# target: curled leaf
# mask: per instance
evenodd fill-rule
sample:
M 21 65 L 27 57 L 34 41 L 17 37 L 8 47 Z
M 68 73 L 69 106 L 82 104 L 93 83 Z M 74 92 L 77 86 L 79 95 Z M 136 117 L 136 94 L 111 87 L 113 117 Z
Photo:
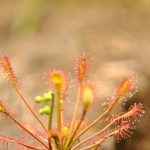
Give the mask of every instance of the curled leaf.
M 10 61 L 8 56 L 2 55 L 0 55 L 0 68 L 5 75 L 6 73 L 6 75 L 9 79 L 13 86 L 18 89 L 21 89 L 21 86 L 17 78 L 16 77 L 15 73 L 14 72 Z
M 76 69 L 77 79 L 79 83 L 82 83 L 83 80 L 87 71 L 87 59 L 85 55 L 85 54 L 81 55 L 77 60 L 76 65 Z

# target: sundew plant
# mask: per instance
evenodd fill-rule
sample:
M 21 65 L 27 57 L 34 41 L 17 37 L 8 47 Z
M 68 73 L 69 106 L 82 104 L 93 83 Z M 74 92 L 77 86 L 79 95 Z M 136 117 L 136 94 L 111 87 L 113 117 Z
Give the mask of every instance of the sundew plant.
M 88 123 L 83 127 L 83 123 L 88 115 L 89 110 L 91 107 L 95 99 L 95 92 L 93 84 L 87 81 L 87 66 L 87 56 L 84 54 L 77 59 L 75 66 L 75 79 L 77 84 L 76 95 L 76 99 L 74 96 L 72 101 L 75 100 L 75 106 L 70 105 L 73 114 L 70 120 L 68 125 L 64 125 L 66 121 L 63 113 L 69 111 L 64 108 L 67 98 L 66 93 L 68 89 L 69 80 L 66 73 L 60 70 L 52 70 L 47 73 L 46 78 L 51 90 L 41 96 L 37 96 L 34 101 L 38 104 L 42 104 L 43 107 L 39 109 L 39 115 L 37 115 L 31 106 L 30 101 L 25 98 L 21 89 L 21 86 L 13 70 L 9 57 L 5 55 L 0 55 L 0 67 L 1 73 L 5 76 L 7 76 L 14 89 L 20 98 L 23 103 L 30 112 L 33 117 L 41 127 L 41 131 L 39 133 L 35 126 L 29 126 L 19 121 L 19 118 L 16 117 L 8 107 L 2 99 L 0 101 L 0 112 L 5 116 L 10 119 L 20 128 L 36 141 L 33 143 L 24 141 L 20 138 L 0 135 L 0 140 L 1 144 L 6 143 L 10 143 L 16 145 L 20 149 L 43 150 L 95 150 L 102 147 L 101 146 L 106 140 L 110 138 L 114 138 L 118 141 L 130 137 L 134 129 L 136 128 L 135 123 L 145 112 L 141 103 L 135 103 L 129 107 L 127 111 L 119 114 L 114 114 L 115 111 L 111 111 L 116 108 L 115 107 L 117 103 L 124 100 L 123 97 L 129 100 L 132 95 L 136 92 L 136 79 L 133 77 L 128 77 L 122 80 L 116 89 L 112 97 L 107 101 L 104 109 L 97 118 L 93 117 L 93 121 Z M 85 134 L 96 125 L 101 123 L 102 120 L 106 124 L 96 132 L 89 136 L 82 136 Z M 48 122 L 44 122 L 38 117 L 41 115 L 46 115 L 48 118 Z M 54 112 L 57 116 L 55 126 L 53 120 Z M 78 116 L 79 108 L 82 115 Z M 101 107 L 95 111 L 100 111 Z M 78 106 L 82 103 L 82 107 Z M 55 107 L 56 113 L 54 110 L 54 106 Z M 42 132 L 44 134 L 38 134 Z

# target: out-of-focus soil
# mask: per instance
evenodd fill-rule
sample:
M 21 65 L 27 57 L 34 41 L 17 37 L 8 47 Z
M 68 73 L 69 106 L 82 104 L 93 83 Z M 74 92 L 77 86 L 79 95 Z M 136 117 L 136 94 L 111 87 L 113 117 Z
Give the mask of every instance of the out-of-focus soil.
M 149 87 L 150 85 L 150 29 L 150 12 L 147 11 L 147 5 L 150 6 L 149 1 L 144 9 L 138 9 L 138 7 L 132 7 L 133 4 L 109 3 L 111 4 L 103 3 L 101 4 L 97 2 L 83 3 L 66 2 L 65 4 L 60 2 L 56 3 L 52 2 L 41 8 L 42 10 L 37 13 L 36 11 L 31 11 L 30 3 L 25 5 L 25 2 L 7 0 L 5 1 L 0 1 L 0 48 L 2 53 L 9 55 L 13 64 L 16 73 L 20 78 L 24 86 L 23 91 L 24 95 L 28 98 L 32 106 L 36 107 L 33 100 L 35 96 L 39 95 L 48 90 L 48 87 L 44 84 L 43 75 L 48 69 L 62 68 L 70 74 L 71 79 L 74 75 L 74 62 L 76 58 L 84 52 L 86 52 L 90 59 L 88 64 L 92 67 L 89 70 L 89 75 L 90 81 L 93 81 L 97 91 L 96 100 L 93 110 L 97 110 L 97 112 L 91 110 L 89 120 L 94 119 L 102 109 L 98 105 L 113 93 L 113 91 L 121 79 L 127 76 L 134 75 L 138 75 L 138 93 L 134 96 L 133 100 L 128 102 L 129 105 L 135 102 L 135 101 L 143 103 L 147 113 L 141 120 L 133 136 L 129 139 L 116 145 L 116 149 L 123 150 L 131 149 L 138 150 L 149 150 L 150 146 L 150 137 L 149 133 L 150 127 L 149 111 L 150 103 L 149 99 L 150 95 Z M 31 123 L 35 123 L 24 106 L 20 104 L 19 98 L 9 85 L 7 85 L 7 81 L 1 79 L 0 84 L 0 95 L 8 104 L 9 108 L 14 110 L 15 115 L 24 122 L 31 121 Z M 6 123 L 3 118 L 0 127 L 2 133 L 9 133 L 17 136 L 17 130 L 8 119 Z M 32 19 L 37 23 L 25 27 L 20 27 L 18 21 L 24 18 L 30 12 L 32 17 L 26 22 L 30 24 Z M 73 106 L 71 96 L 69 96 L 69 102 L 66 102 L 66 118 L 71 119 L 69 113 Z M 112 141 L 110 146 L 104 149 L 113 150 Z M 37 14 L 38 18 L 34 18 Z M 75 89 L 73 85 L 71 89 Z

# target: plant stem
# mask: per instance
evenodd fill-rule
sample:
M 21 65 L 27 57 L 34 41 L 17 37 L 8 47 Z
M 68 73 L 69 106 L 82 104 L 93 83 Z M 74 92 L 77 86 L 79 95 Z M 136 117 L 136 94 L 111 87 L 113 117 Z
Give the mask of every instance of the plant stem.
M 16 90 L 19 95 L 27 107 L 35 118 L 41 125 L 46 133 L 48 133 L 48 132 L 45 126 L 42 122 L 34 112 L 26 100 L 23 96 L 18 88 L 16 88 Z
M 12 116 L 9 117 L 16 123 L 16 124 L 30 135 L 40 143 L 46 148 L 48 149 L 48 146 L 42 141 L 36 136 L 38 135 L 35 135 L 26 128 Z
M 99 146 L 101 146 L 99 145 L 107 139 L 105 138 L 104 138 L 97 143 L 93 145 L 91 145 L 81 149 L 79 150 L 90 150 L 95 148 Z M 73 150 L 72 148 L 71 150 Z M 107 138 L 108 138 L 108 137 L 107 136 Z
M 71 125 L 69 130 L 69 134 L 64 148 L 66 149 L 69 143 L 72 132 L 72 131 L 74 127 L 76 117 L 79 103 L 81 90 L 81 84 L 80 84 L 78 89 L 78 93 L 76 102 L 75 109 L 74 111 L 72 120 Z
M 116 97 L 114 99 L 114 103 L 107 108 L 102 114 L 91 123 L 83 130 L 77 135 L 73 141 L 74 142 L 87 131 L 92 127 L 99 121 L 104 117 L 110 112 L 117 102 L 119 98 L 116 94 Z
M 60 91 L 57 91 L 56 95 L 57 93 L 57 128 L 60 133 L 61 131 L 62 121 L 61 110 L 62 112 L 61 103 L 61 95 Z
M 27 143 L 19 139 L 12 137 L 8 136 L 10 137 L 6 136 L 2 136 L 1 134 L 0 139 L 1 143 L 3 141 L 4 142 L 11 143 L 23 146 L 23 147 L 34 150 L 47 150 L 47 148 L 40 147 L 33 145 Z
M 80 127 L 86 115 L 87 111 L 88 110 L 84 110 L 82 114 L 81 118 L 73 134 L 70 140 L 70 145 L 73 139 Z
M 25 143 L 19 142 L 17 143 L 29 149 L 36 150 L 34 149 L 39 150 L 47 150 L 47 149 L 39 147 L 36 147 Z
M 92 127 L 106 115 L 107 115 L 107 112 L 108 114 L 111 109 L 109 107 L 107 110 L 96 119 L 91 123 L 83 130 L 74 138 L 73 142 L 74 142 L 88 130 Z
M 81 149 L 79 150 L 90 150 L 94 148 L 98 148 L 104 141 L 110 137 L 112 137 L 114 134 L 114 132 L 111 132 L 109 133 L 100 140 L 99 140 L 95 142 L 93 142 L 95 143 Z M 72 150 L 76 149 L 75 148 L 75 147 L 71 149 Z
M 49 119 L 48 130 L 50 131 L 51 130 L 52 122 L 53 115 L 54 105 L 54 94 L 52 100 L 51 98 L 50 106 L 50 110 Z
M 54 105 L 54 95 L 51 96 L 53 96 L 50 103 L 50 110 L 49 119 L 48 128 L 49 132 L 51 132 L 52 122 L 53 115 Z M 51 134 L 49 134 L 48 137 L 48 141 L 49 149 L 52 150 L 51 139 Z
M 48 139 L 48 143 L 49 149 L 47 150 L 52 150 L 51 140 L 51 136 L 49 136 Z
M 62 146 L 62 124 L 63 114 L 62 116 L 63 109 L 61 97 L 61 92 L 59 89 L 56 93 L 57 99 L 57 129 L 59 133 L 59 140 L 58 138 L 59 141 L 60 150 Z
M 115 119 L 102 129 L 88 138 L 87 138 L 79 143 L 75 146 L 72 148 L 74 149 L 78 147 L 86 142 L 90 140 L 96 136 L 100 134 L 107 129 L 113 124 L 117 121 L 121 119 L 123 117 L 121 116 Z

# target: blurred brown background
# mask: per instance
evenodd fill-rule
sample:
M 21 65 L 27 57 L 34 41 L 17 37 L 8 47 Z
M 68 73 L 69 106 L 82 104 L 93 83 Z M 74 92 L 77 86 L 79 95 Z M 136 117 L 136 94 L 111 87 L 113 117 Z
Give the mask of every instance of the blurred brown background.
M 150 83 L 150 25 L 150 0 L 82 0 L 84 1 L 76 0 L 0 0 L 0 48 L 1 52 L 10 56 L 16 73 L 20 78 L 24 86 L 24 92 L 26 97 L 29 98 L 31 104 L 34 105 L 33 98 L 47 91 L 48 87 L 44 84 L 43 73 L 52 68 L 64 68 L 64 70 L 70 72 L 72 77 L 74 73 L 74 67 L 73 67 L 75 59 L 84 52 L 88 54 L 91 64 L 91 69 L 89 74 L 91 82 L 93 79 L 97 90 L 97 104 L 101 103 L 101 101 L 111 96 L 112 92 L 119 82 L 122 79 L 126 76 L 133 75 L 138 75 L 138 93 L 134 96 L 133 101 L 129 101 L 129 105 L 135 101 L 142 102 L 147 112 L 145 116 L 141 120 L 141 122 L 131 139 L 123 141 L 119 144 L 115 144 L 112 140 L 106 146 L 105 150 L 131 150 L 150 150 L 150 134 L 149 136 L 150 126 L 149 110 L 150 104 L 150 89 L 149 91 Z M 28 112 L 20 102 L 16 94 L 8 84 L 6 80 L 0 80 L 0 95 L 6 102 L 11 109 L 15 108 L 14 112 L 23 122 L 28 121 L 35 123 L 29 116 Z M 6 121 L 6 118 L 2 118 L 0 127 L 1 133 L 7 133 L 15 135 L 18 135 L 17 130 L 9 120 Z M 90 116 L 90 121 L 99 114 L 101 107 L 97 107 L 97 112 L 91 113 Z M 71 106 L 71 102 L 67 102 L 67 112 Z M 9 150 L 13 150 L 10 146 Z

